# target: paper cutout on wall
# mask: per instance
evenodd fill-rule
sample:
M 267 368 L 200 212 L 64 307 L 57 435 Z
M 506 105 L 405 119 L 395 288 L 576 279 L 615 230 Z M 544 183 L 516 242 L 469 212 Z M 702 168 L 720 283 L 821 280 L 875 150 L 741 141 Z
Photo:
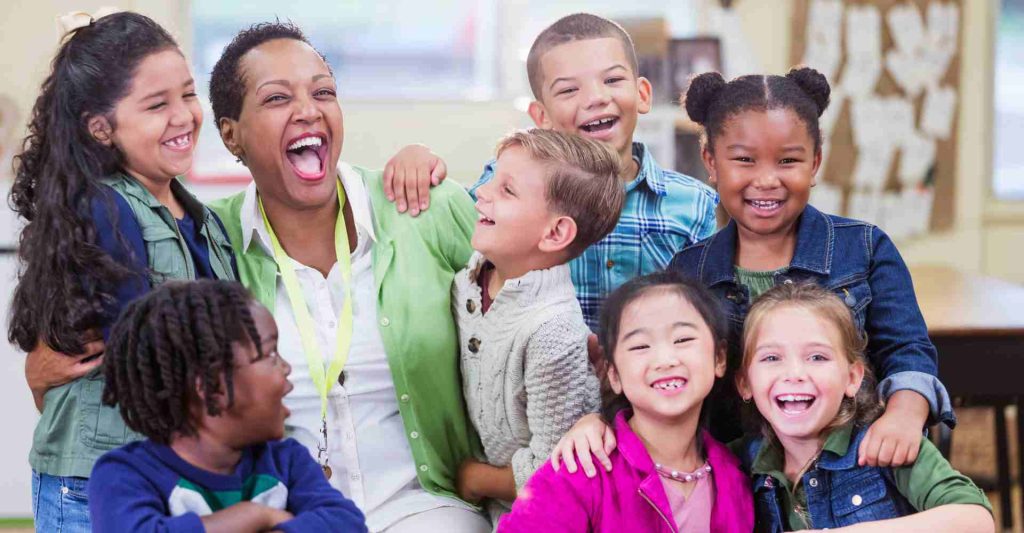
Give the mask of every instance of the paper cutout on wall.
M 843 11 L 842 0 L 819 0 L 810 5 L 808 16 L 808 43 L 801 63 L 817 69 L 831 81 L 835 80 L 842 57 L 840 40 L 842 35 L 841 26 Z

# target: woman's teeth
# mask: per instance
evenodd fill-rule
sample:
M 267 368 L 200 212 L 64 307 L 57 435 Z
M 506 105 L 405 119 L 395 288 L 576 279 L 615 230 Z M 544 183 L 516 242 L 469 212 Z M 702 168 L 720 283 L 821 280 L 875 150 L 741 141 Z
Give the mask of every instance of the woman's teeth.
M 287 150 L 291 151 L 306 147 L 317 147 L 321 146 L 323 142 L 320 137 L 306 137 L 292 143 L 292 144 L 287 147 Z

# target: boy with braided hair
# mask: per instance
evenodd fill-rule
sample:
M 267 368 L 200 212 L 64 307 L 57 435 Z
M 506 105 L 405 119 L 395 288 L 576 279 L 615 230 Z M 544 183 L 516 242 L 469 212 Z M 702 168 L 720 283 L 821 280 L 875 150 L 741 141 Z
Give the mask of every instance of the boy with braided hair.
M 366 531 L 362 513 L 330 485 L 304 446 L 284 437 L 284 420 L 289 414 L 281 399 L 293 388 L 287 378 L 291 368 L 277 353 L 277 327 L 268 310 L 254 300 L 241 285 L 231 282 L 205 280 L 193 282 L 169 282 L 129 305 L 113 327 L 106 351 L 104 404 L 118 406 L 127 426 L 149 438 L 105 453 L 95 465 L 89 486 L 93 531 Z

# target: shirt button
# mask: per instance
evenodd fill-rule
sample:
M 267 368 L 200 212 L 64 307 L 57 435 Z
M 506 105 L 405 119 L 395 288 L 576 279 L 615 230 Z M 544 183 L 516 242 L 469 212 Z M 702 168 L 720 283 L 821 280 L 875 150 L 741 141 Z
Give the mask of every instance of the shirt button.
M 350 477 L 352 481 L 354 481 L 358 482 L 361 478 L 360 474 L 356 473 L 353 473 Z
M 818 486 L 818 482 L 816 478 L 812 478 L 809 480 L 809 484 L 812 488 Z
M 606 263 L 607 268 L 610 269 L 615 265 L 613 264 L 615 264 L 613 260 L 609 259 Z
M 380 320 L 380 325 L 384 327 L 388 327 L 390 325 L 390 321 L 388 317 L 382 317 Z
M 429 468 L 427 465 L 424 464 L 419 466 L 419 468 L 421 472 L 426 472 L 430 469 Z
M 852 504 L 855 506 L 859 506 L 862 504 L 863 500 L 861 496 L 862 495 L 854 495 L 851 500 Z
M 475 312 L 476 308 L 476 303 L 472 300 L 470 299 L 466 301 L 466 307 L 467 311 L 471 314 Z
M 402 394 L 400 397 L 400 401 L 404 403 L 408 403 L 410 399 L 409 395 L 407 394 Z
M 409 434 L 412 439 L 416 439 L 419 437 L 419 433 L 417 431 L 413 431 Z
M 468 342 L 468 348 L 470 352 L 474 353 L 478 353 L 481 341 L 475 337 L 471 337 Z
M 336 324 L 334 321 L 329 321 L 328 323 L 328 327 L 331 328 L 335 328 Z

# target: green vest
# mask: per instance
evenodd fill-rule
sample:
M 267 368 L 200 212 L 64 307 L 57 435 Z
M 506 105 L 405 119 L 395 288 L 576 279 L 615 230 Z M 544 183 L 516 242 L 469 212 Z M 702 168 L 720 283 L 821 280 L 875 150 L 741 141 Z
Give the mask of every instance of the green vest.
M 432 190 L 430 208 L 415 218 L 400 214 L 384 196 L 380 172 L 355 168 L 364 183 L 371 200 L 376 240 L 372 249 L 373 274 L 376 285 L 378 324 L 392 375 L 400 411 L 417 468 L 418 479 L 422 487 L 435 494 L 456 498 L 456 476 L 462 460 L 479 454 L 481 447 L 467 415 L 461 389 L 457 330 L 451 307 L 451 287 L 455 274 L 465 266 L 472 252 L 470 241 L 477 217 L 473 202 L 462 187 L 448 180 Z M 235 251 L 240 280 L 273 313 L 277 293 L 277 266 L 254 238 L 244 250 L 241 219 L 245 192 L 209 204 L 222 218 Z
M 102 406 L 101 399 L 105 381 L 101 369 L 82 378 L 48 391 L 45 396 L 43 412 L 34 432 L 30 463 L 35 472 L 56 476 L 89 477 L 94 463 L 103 453 L 144 437 L 127 428 L 120 414 L 119 407 Z M 195 279 L 195 264 L 171 212 L 136 180 L 126 175 L 109 177 L 102 181 L 126 200 L 141 228 L 153 285 L 172 279 Z M 218 279 L 236 280 L 231 263 L 232 251 L 228 240 L 210 212 L 176 180 L 170 185 L 174 195 L 197 223 L 202 225 L 201 233 L 208 244 L 211 266 Z

